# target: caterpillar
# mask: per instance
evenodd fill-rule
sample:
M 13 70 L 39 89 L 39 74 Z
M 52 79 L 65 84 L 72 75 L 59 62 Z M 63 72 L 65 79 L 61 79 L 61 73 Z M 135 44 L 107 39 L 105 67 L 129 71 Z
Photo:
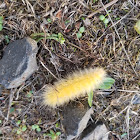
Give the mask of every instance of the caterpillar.
M 64 105 L 64 104 L 69 102 L 71 100 L 75 100 L 73 99 L 83 96 L 85 96 L 87 92 L 88 93 L 98 88 L 99 88 L 100 84 L 102 84 L 103 81 L 106 76 L 106 73 L 104 69 L 102 68 L 98 68 L 98 67 L 94 69 L 92 68 L 90 68 L 74 72 L 71 74 L 70 74 L 65 78 L 63 78 L 59 80 L 52 85 L 51 86 L 47 86 L 44 91 L 43 97 L 44 101 L 44 104 L 49 106 L 53 108 Z

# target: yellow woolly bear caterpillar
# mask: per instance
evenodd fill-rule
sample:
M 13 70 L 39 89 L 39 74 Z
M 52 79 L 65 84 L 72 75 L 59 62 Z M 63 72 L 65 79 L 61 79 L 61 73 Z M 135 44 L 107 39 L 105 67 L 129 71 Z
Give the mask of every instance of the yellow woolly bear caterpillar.
M 45 89 L 44 94 L 44 104 L 54 108 L 54 107 L 58 106 L 63 105 L 71 100 L 75 100 L 74 99 L 82 96 L 98 88 L 103 81 L 106 75 L 106 73 L 103 68 L 96 68 L 94 69 L 91 68 L 75 72 L 64 79 L 61 79 L 55 83 L 54 84 L 53 86 L 49 86 Z

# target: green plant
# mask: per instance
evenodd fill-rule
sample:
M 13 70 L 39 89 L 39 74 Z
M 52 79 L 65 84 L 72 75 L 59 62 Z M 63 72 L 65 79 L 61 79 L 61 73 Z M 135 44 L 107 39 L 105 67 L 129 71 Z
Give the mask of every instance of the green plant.
M 76 33 L 77 37 L 77 38 L 81 38 L 83 33 L 84 33 L 85 29 L 84 27 L 85 26 L 81 27 L 80 28 L 77 34 Z
M 32 130 L 37 130 L 35 131 L 40 132 L 41 131 L 41 127 L 40 129 L 39 125 L 35 124 L 33 125 L 32 126 Z
M 19 120 L 15 123 L 18 125 L 22 124 L 21 123 L 21 120 Z
M 123 133 L 121 136 L 121 138 L 125 138 L 123 137 L 127 136 L 127 133 Z
M 85 17 L 81 17 L 82 20 L 85 20 Z
M 93 91 L 91 91 L 88 95 L 88 103 L 91 108 L 92 105 L 93 95 Z
M 10 108 L 10 113 L 13 113 L 15 110 L 15 108 L 13 107 Z
M 3 28 L 3 16 L 0 16 L 0 32 Z
M 105 90 L 112 88 L 110 87 L 114 84 L 115 80 L 113 78 L 107 77 L 106 77 L 103 82 L 100 86 L 99 89 L 105 89 L 103 90 L 107 89 Z M 93 91 L 89 93 L 88 96 L 88 103 L 91 108 L 92 105 L 93 95 Z
M 48 34 L 42 33 L 33 33 L 35 34 L 31 34 L 31 38 L 38 42 L 43 39 L 52 39 L 57 41 L 61 44 L 64 44 L 65 40 L 65 39 L 61 33 L 55 34 L 50 34 L 46 33 Z
M 134 26 L 134 28 L 139 35 L 140 33 L 140 20 L 138 20 Z
M 60 124 L 57 122 L 55 125 L 56 128 L 59 128 Z
M 57 139 L 60 134 L 61 136 L 61 132 L 56 132 L 56 133 L 52 130 L 49 131 L 51 132 L 46 135 L 50 137 L 51 137 L 52 140 L 56 140 Z
M 106 28 L 108 24 L 109 23 L 109 19 L 105 17 L 108 15 L 104 16 L 105 15 L 100 15 L 99 18 L 102 22 L 103 20 L 103 22 L 105 25 Z
M 29 91 L 26 95 L 27 98 L 31 98 L 33 95 L 33 91 Z
M 49 17 L 47 20 L 48 23 L 51 23 L 52 21 Z
M 22 126 L 21 124 L 20 128 L 18 128 L 16 132 L 18 135 L 27 130 L 27 126 L 25 125 Z
M 9 36 L 5 35 L 5 40 L 7 44 L 10 42 L 8 37 Z
M 69 22 L 70 24 L 70 20 L 66 20 L 65 22 L 66 26 Z
M 93 3 L 97 2 L 99 0 L 93 0 Z
M 107 77 L 106 77 L 103 82 L 100 86 L 99 89 L 105 89 L 103 90 L 107 89 L 110 89 L 113 84 L 114 84 L 115 80 L 113 78 Z

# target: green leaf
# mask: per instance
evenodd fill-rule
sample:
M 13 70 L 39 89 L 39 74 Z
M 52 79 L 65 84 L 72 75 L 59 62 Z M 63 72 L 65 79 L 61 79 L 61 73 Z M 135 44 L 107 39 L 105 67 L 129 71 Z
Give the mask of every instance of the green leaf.
M 0 24 L 4 23 L 3 22 L 3 18 L 4 17 L 0 16 Z
M 52 140 L 56 140 L 57 136 L 56 138 L 56 135 L 53 135 L 51 136 Z
M 140 33 L 140 20 L 138 20 L 135 25 L 134 28 L 139 35 Z
M 22 120 L 19 120 L 15 123 L 18 125 L 20 125 L 21 121 Z
M 114 84 L 115 80 L 113 78 L 107 77 L 106 77 L 103 82 L 100 86 L 99 89 L 110 89 L 113 84 Z
M 58 36 L 59 42 L 62 46 L 63 43 L 64 45 L 65 39 L 61 33 L 58 33 Z
M 61 132 L 57 132 L 56 134 L 57 136 L 61 135 Z
M 9 41 L 10 43 L 9 38 L 6 34 L 5 36 L 5 40 L 8 45 Z
M 36 128 L 36 126 L 34 125 L 32 125 L 32 130 L 35 130 Z
M 41 124 L 42 120 L 41 121 L 41 117 L 38 122 L 38 124 Z
M 58 33 L 58 38 L 60 38 L 64 36 L 60 33 Z
M 91 108 L 92 105 L 93 95 L 93 91 L 91 91 L 88 95 L 88 103 Z
M 13 113 L 15 110 L 15 108 L 13 107 L 10 108 L 10 113 Z
M 45 134 L 50 137 L 53 136 L 49 133 Z
M 63 43 L 64 45 L 65 40 L 66 39 L 62 37 L 60 41 L 61 46 Z
M 66 24 L 70 23 L 70 20 L 66 20 L 65 23 Z
M 85 29 L 84 27 L 80 27 L 79 32 L 82 33 L 86 30 Z
M 114 19 L 119 20 L 120 20 L 120 17 L 118 17 Z
M 58 34 L 54 34 L 54 33 L 51 35 L 50 36 L 58 38 Z
M 43 32 L 39 33 L 35 33 L 31 34 L 31 37 L 34 38 L 38 36 L 45 36 L 45 33 Z
M 102 22 L 105 18 L 105 16 L 104 15 L 100 15 L 99 18 Z
M 85 20 L 85 17 L 81 17 L 82 20 Z
M 121 136 L 121 138 L 125 137 L 127 134 L 128 133 L 123 133 Z
M 30 98 L 34 95 L 32 93 L 34 92 L 30 91 L 29 91 L 26 96 L 26 97 Z
M 61 33 L 55 34 L 53 34 L 51 35 L 47 33 L 46 35 L 46 39 L 52 39 L 57 41 L 61 44 L 64 44 L 65 40 L 65 39 Z M 45 33 L 33 33 L 35 34 L 31 34 L 31 38 L 35 40 L 37 42 L 38 42 L 43 39 L 45 39 Z
M 52 22 L 50 18 L 48 18 L 47 21 L 49 23 L 51 23 Z
M 51 39 L 55 40 L 59 42 L 59 39 L 56 37 L 52 36 L 48 36 L 48 37 L 45 38 L 47 39 Z
M 93 0 L 93 3 L 97 2 L 99 0 Z
M 55 126 L 57 129 L 59 127 L 59 123 L 56 123 Z
M 2 122 L 2 120 L 0 120 L 0 125 Z
M 0 23 L 0 31 L 2 31 L 3 27 L 2 23 L 1 25 Z
M 20 133 L 21 135 L 21 130 L 19 128 L 17 131 L 18 136 Z
M 36 129 L 40 128 L 39 127 L 39 125 L 35 125 Z
M 53 130 L 50 130 L 50 134 L 54 135 L 55 134 Z
M 39 128 L 40 127 L 36 124 L 34 125 L 32 125 L 32 129 L 34 130 Z
M 23 132 L 27 130 L 27 128 L 25 124 L 23 127 L 22 125 L 22 130 Z
M 38 133 L 39 132 L 41 131 L 41 128 L 38 128 L 36 129 Z
M 48 135 L 45 133 L 42 135 L 45 137 Z
M 77 35 L 77 38 L 81 38 L 82 37 L 82 33 L 79 32 L 75 35 Z
M 103 21 L 105 25 L 106 23 L 106 26 L 109 22 L 109 19 L 105 18 Z

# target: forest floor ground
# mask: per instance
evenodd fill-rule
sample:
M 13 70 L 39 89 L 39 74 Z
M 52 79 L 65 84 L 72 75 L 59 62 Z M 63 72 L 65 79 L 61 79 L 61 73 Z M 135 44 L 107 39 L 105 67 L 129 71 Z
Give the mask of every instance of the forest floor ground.
M 9 90 L 3 90 L 0 100 L 0 139 L 38 140 L 47 139 L 52 139 L 47 136 L 51 129 L 55 132 L 61 132 L 61 135 L 57 138 L 61 140 L 64 134 L 61 123 L 59 114 L 57 109 L 52 109 L 46 106 L 42 105 L 41 98 L 43 88 L 47 84 L 53 84 L 57 78 L 61 78 L 74 71 L 79 69 L 83 69 L 89 67 L 103 67 L 107 72 L 109 76 L 115 79 L 115 82 L 113 86 L 109 91 L 102 91 L 108 93 L 105 97 L 101 94 L 94 94 L 93 100 L 93 104 L 95 119 L 104 119 L 107 123 L 110 133 L 113 136 L 111 140 L 137 140 L 140 134 L 140 104 L 134 104 L 134 100 L 140 93 L 140 82 L 139 78 L 140 74 L 140 35 L 135 31 L 134 26 L 137 20 L 140 19 L 140 1 L 138 0 L 88 0 L 8 0 L 0 1 L 0 16 L 3 16 L 3 29 L 0 31 L 1 39 L 0 45 L 2 50 L 9 43 L 27 36 L 33 37 L 33 35 L 38 42 L 39 51 L 37 55 L 38 70 L 22 85 L 18 88 Z M 52 39 L 45 39 L 46 34 L 52 35 L 56 34 L 60 41 Z M 105 20 L 99 20 L 101 15 L 105 16 Z

